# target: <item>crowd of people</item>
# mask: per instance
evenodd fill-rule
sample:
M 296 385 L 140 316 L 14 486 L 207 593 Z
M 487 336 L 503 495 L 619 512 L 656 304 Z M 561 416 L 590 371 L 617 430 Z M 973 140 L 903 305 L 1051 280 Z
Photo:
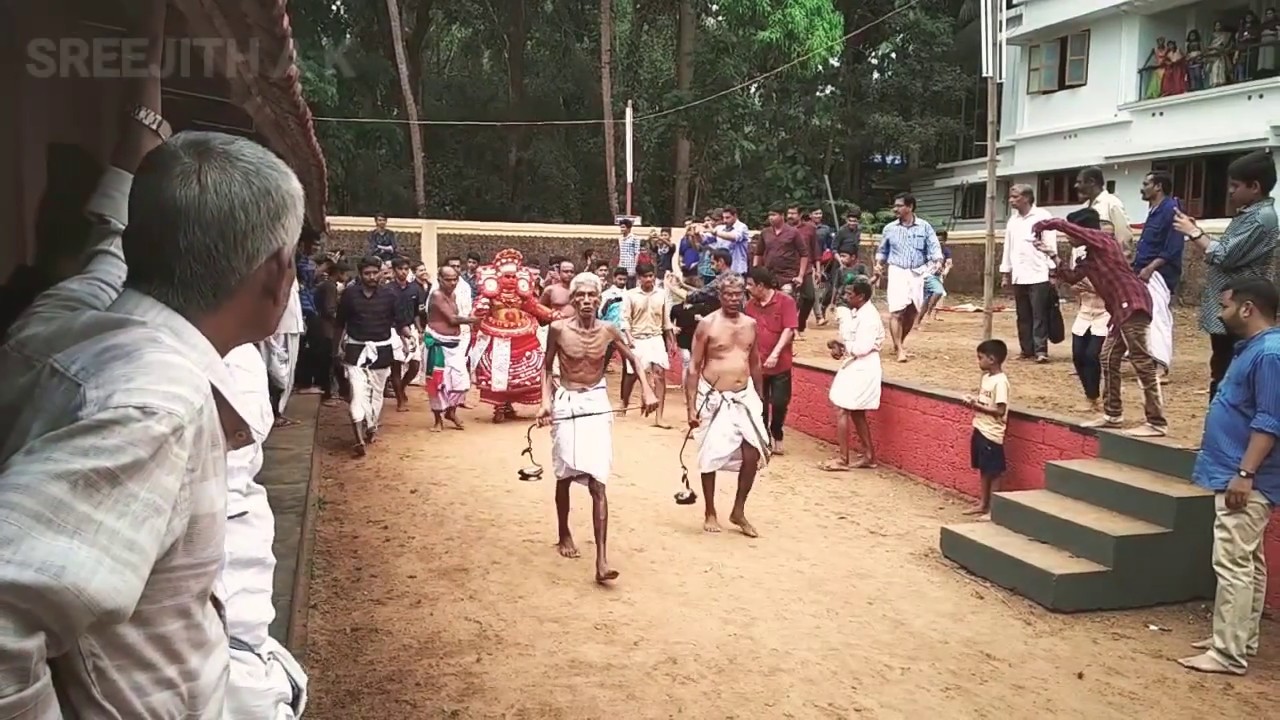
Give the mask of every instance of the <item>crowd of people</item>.
M 598 583 L 619 578 L 606 553 L 614 413 L 629 411 L 638 384 L 638 410 L 663 429 L 669 363 L 681 356 L 687 431 L 695 437 L 706 532 L 722 530 L 715 501 L 716 473 L 736 473 L 736 492 L 727 520 L 749 537 L 760 534 L 745 512 L 758 470 L 783 449 L 795 340 L 809 318 L 839 326 L 827 349 L 840 364 L 829 393 L 840 438 L 838 455 L 820 466 L 829 472 L 877 466 L 868 414 L 879 408 L 885 335 L 904 362 L 906 339 L 948 271 L 946 247 L 906 193 L 895 200 L 896 217 L 864 259 L 856 209 L 838 231 L 823 224 L 821 210 L 778 207 L 757 236 L 727 207 L 688 227 L 678 242 L 662 231 L 646 243 L 623 221 L 613 257 L 554 258 L 544 273 L 515 249 L 448 259 L 435 273 L 411 263 L 380 216 L 365 254 L 355 260 L 320 254 L 319 235 L 304 227 L 304 192 L 296 176 L 277 156 L 249 139 L 208 132 L 171 133 L 162 121 L 159 72 L 141 79 L 114 152 L 96 187 L 47 189 L 36 228 L 41 246 L 60 249 L 6 298 L 22 301 L 5 319 L 0 406 L 0 716 L 39 720 L 70 718 L 292 719 L 306 709 L 307 673 L 267 631 L 273 619 L 274 517 L 258 475 L 268 434 L 295 422 L 284 414 L 294 390 L 347 400 L 356 454 L 377 440 L 384 397 L 406 410 L 417 381 L 426 388 L 435 430 L 465 427 L 458 413 L 474 383 L 500 423 L 526 403 L 552 432 L 560 554 L 578 556 L 568 521 L 571 484 L 584 483 L 592 497 Z M 1202 254 L 1207 276 L 1199 320 L 1212 339 L 1212 399 L 1194 481 L 1216 494 L 1213 563 L 1218 580 L 1212 633 L 1182 665 L 1203 672 L 1243 674 L 1256 650 L 1267 575 L 1262 538 L 1279 499 L 1280 347 L 1273 262 L 1280 232 L 1272 198 L 1277 175 L 1270 155 L 1253 153 L 1230 165 L 1228 183 L 1237 214 L 1223 234 L 1211 237 L 1179 209 L 1168 178 L 1154 172 L 1143 185 L 1150 212 L 1136 246 L 1127 248 L 1128 218 L 1096 168 L 1079 174 L 1082 207 L 1063 220 L 1038 211 L 1030 188 L 1014 187 L 1003 269 L 1016 289 L 1021 357 L 1034 362 L 1048 355 L 1047 281 L 1071 286 L 1080 296 L 1073 351 L 1086 398 L 1101 405 L 1103 427 L 1121 422 L 1120 365 L 1127 356 L 1143 388 L 1145 421 L 1134 434 L 1159 436 L 1167 427 L 1158 375 L 1173 360 L 1158 327 L 1181 272 L 1183 236 Z M 1003 369 L 1010 352 L 1003 340 L 979 343 L 970 461 L 982 481 L 981 513 L 1005 468 L 1005 436 L 1013 388 Z M 148 18 L 148 59 L 158 67 L 164 2 Z M 618 410 L 605 379 L 614 356 L 623 361 Z M 873 301 L 880 280 L 890 316 L 888 332 Z M 1074 248 L 1068 263 L 1057 259 L 1059 234 Z

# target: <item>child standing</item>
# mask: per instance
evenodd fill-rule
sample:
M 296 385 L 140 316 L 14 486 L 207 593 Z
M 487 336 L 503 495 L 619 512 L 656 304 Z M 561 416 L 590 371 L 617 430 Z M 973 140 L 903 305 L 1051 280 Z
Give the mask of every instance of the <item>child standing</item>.
M 966 404 L 974 410 L 973 429 L 971 440 L 971 467 L 979 471 L 981 483 L 981 494 L 979 506 L 965 513 L 972 515 L 984 515 L 990 512 L 991 493 L 1006 468 L 1006 462 L 1003 444 L 1007 425 L 1007 416 L 1010 391 L 1008 378 L 1003 371 L 1003 366 L 1008 354 L 1007 344 L 997 339 L 990 339 L 979 344 L 976 349 L 978 364 L 983 373 L 978 396 L 965 396 Z
M 952 268 L 952 250 L 947 246 L 948 236 L 947 231 L 938 231 L 936 234 L 943 253 L 943 263 L 934 272 L 925 278 L 925 306 L 920 318 L 922 323 L 927 320 L 938 320 L 938 306 L 942 298 L 946 297 L 945 281 Z

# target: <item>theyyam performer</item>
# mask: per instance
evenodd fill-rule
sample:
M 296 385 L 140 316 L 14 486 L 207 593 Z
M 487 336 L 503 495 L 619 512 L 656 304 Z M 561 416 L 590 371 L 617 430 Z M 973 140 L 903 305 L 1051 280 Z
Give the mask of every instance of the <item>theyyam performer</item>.
M 611 344 L 626 361 L 635 364 L 636 358 L 617 328 L 597 318 L 602 288 L 599 277 L 585 271 L 574 277 L 569 285 L 574 316 L 554 321 L 549 327 L 546 354 L 541 375 L 541 404 L 537 416 L 539 425 L 551 424 L 553 467 L 556 479 L 556 503 L 558 523 L 558 552 L 567 559 L 580 556 L 569 529 L 570 487 L 575 480 L 588 486 L 593 502 L 592 518 L 596 550 L 596 581 L 601 583 L 618 578 L 618 572 L 610 568 L 607 558 L 608 507 L 606 489 L 612 466 L 612 438 L 613 412 L 604 377 L 604 357 Z M 647 379 L 640 375 L 643 413 L 647 415 L 657 407 L 658 401 Z M 553 382 L 552 367 L 558 360 L 559 376 Z
M 695 429 L 699 445 L 698 460 L 705 503 L 704 531 L 715 533 L 721 530 L 715 506 L 715 480 L 717 471 L 738 472 L 738 488 L 729 521 L 751 538 L 759 535 L 745 515 L 745 504 L 762 460 L 767 461 L 771 448 L 763 421 L 762 387 L 763 371 L 757 343 L 756 322 L 741 311 L 745 289 L 743 277 L 729 271 L 718 278 L 721 308 L 701 320 L 694 335 L 691 357 L 691 371 L 686 380 L 685 390 L 689 426 Z
M 494 406 L 494 423 L 515 417 L 514 403 L 536 405 L 541 401 L 540 378 L 545 353 L 538 337 L 539 321 L 546 322 L 554 319 L 554 312 L 538 301 L 538 291 L 532 272 L 523 265 L 523 254 L 509 247 L 497 253 L 492 264 L 477 269 L 479 297 L 474 302 L 474 316 L 479 320 L 475 344 L 471 352 L 471 361 L 475 369 L 475 381 L 481 392 L 481 400 Z

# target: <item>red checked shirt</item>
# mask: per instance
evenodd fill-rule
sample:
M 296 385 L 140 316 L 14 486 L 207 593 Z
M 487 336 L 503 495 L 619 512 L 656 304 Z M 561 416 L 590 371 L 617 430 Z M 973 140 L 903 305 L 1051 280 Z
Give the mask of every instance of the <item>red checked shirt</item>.
M 757 321 L 757 341 L 762 364 L 768 358 L 786 329 L 796 330 L 798 326 L 798 312 L 795 300 L 790 296 L 780 291 L 775 291 L 767 303 L 761 304 L 753 299 L 747 303 L 746 314 Z M 764 368 L 763 374 L 767 376 L 777 375 L 792 369 L 792 343 L 788 343 L 778 356 L 778 363 L 772 368 Z
M 1113 329 L 1123 324 L 1136 313 L 1144 313 L 1149 319 L 1152 314 L 1152 302 L 1147 286 L 1132 269 L 1113 233 L 1078 226 L 1058 217 L 1035 224 L 1034 231 L 1037 235 L 1043 230 L 1053 230 L 1082 241 L 1086 250 L 1085 257 L 1077 261 L 1073 269 L 1059 268 L 1055 271 L 1055 277 L 1070 284 L 1074 284 L 1087 277 L 1111 314 Z

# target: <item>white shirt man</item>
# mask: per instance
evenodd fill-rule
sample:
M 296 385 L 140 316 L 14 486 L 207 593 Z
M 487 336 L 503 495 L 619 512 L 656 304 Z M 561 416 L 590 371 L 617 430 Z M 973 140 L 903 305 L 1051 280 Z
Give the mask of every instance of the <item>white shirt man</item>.
M 227 690 L 226 720 L 294 720 L 301 715 L 306 703 L 307 677 L 292 655 L 267 633 L 276 615 L 272 599 L 276 561 L 274 554 L 274 517 L 265 488 L 255 480 L 263 462 L 263 443 L 272 428 L 274 418 L 268 388 L 268 372 L 258 347 L 244 344 L 230 351 L 223 360 L 239 392 L 255 442 L 227 454 L 227 521 L 223 568 L 214 592 L 223 601 L 230 644 L 230 671 Z
M 1057 297 L 1049 278 L 1050 271 L 1055 265 L 1055 260 L 1038 248 L 1033 228 L 1037 222 L 1053 218 L 1049 212 L 1035 205 L 1034 191 L 1027 185 L 1016 185 L 1011 188 L 1009 201 L 1013 211 L 1007 221 L 1002 260 L 1000 267 L 1004 285 L 1013 284 L 1016 307 L 1020 357 L 1043 363 L 1048 362 L 1049 317 Z M 1057 233 L 1049 231 L 1043 234 L 1043 246 L 1057 250 Z
M 289 297 L 288 305 L 275 335 L 263 343 L 263 355 L 266 360 L 271 379 L 280 393 L 275 409 L 282 416 L 293 389 L 300 352 L 300 340 L 305 331 L 305 324 L 301 306 L 298 283 L 295 278 Z

